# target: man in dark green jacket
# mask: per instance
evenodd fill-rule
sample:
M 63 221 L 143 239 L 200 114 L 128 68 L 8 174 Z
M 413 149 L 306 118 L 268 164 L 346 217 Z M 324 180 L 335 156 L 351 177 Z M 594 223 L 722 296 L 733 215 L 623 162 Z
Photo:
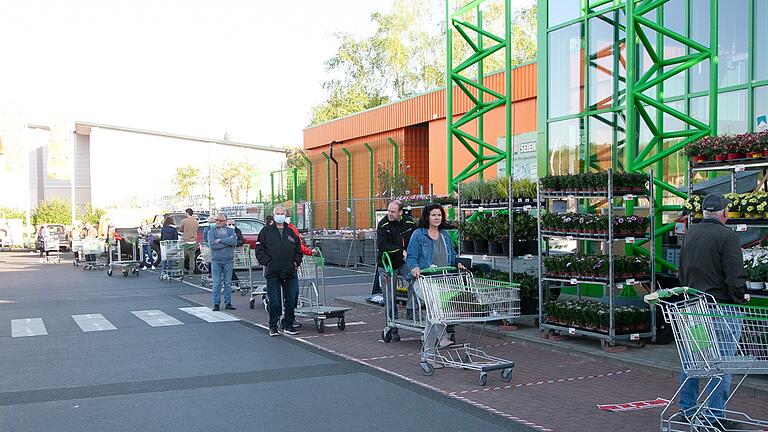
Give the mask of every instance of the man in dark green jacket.
M 404 278 L 409 274 L 405 264 L 406 252 L 412 232 L 417 228 L 416 223 L 411 217 L 403 214 L 403 203 L 397 199 L 388 204 L 387 216 L 381 219 L 377 226 L 378 273 L 380 284 L 386 298 L 388 294 L 390 282 L 383 265 L 382 257 L 386 252 L 391 262 L 393 270 Z M 397 311 L 395 299 L 387 299 L 387 306 L 392 313 L 392 317 L 397 317 Z M 409 286 L 407 310 L 412 311 L 412 293 Z M 393 337 L 397 335 L 396 328 Z
M 710 194 L 703 198 L 702 205 L 704 219 L 699 223 L 691 227 L 686 234 L 681 248 L 679 276 L 682 284 L 710 294 L 721 304 L 720 311 L 728 317 L 712 317 L 718 341 L 725 342 L 718 345 L 718 349 L 723 356 L 733 356 L 741 334 L 741 320 L 733 317 L 736 312 L 726 304 L 742 304 L 749 300 L 749 296 L 745 294 L 746 273 L 744 267 L 740 242 L 737 234 L 725 224 L 728 219 L 727 211 L 730 201 L 720 194 Z M 712 380 L 703 394 L 711 394 L 702 413 L 706 418 L 705 424 L 721 425 L 726 430 L 741 429 L 738 423 L 725 419 L 724 409 L 730 394 L 731 374 L 722 374 L 722 381 Z M 699 379 L 689 377 L 681 370 L 680 381 L 681 385 L 679 406 L 681 410 L 681 418 L 688 419 L 697 409 L 697 401 L 699 397 Z M 687 361 L 693 354 L 681 350 L 682 361 Z

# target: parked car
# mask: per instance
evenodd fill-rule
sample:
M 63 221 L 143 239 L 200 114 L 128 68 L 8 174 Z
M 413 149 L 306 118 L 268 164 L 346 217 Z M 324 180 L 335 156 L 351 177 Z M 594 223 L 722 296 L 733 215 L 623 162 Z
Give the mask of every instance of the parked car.
M 259 219 L 248 217 L 234 217 L 237 227 L 241 230 L 246 244 L 250 246 L 251 250 L 254 250 L 258 241 L 258 234 L 265 227 L 265 222 Z M 198 242 L 204 241 L 203 234 L 209 223 L 201 223 L 198 229 Z M 199 256 L 200 254 L 199 249 L 196 253 L 196 267 L 198 271 L 204 271 L 203 263 Z M 259 264 L 254 260 L 253 266 L 255 267 Z

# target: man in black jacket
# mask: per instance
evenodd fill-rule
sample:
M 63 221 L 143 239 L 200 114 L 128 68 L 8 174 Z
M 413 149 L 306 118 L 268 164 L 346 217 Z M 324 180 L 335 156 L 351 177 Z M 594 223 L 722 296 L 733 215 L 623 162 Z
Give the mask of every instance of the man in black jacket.
M 728 218 L 727 212 L 730 201 L 720 194 L 708 194 L 702 201 L 704 219 L 699 223 L 691 227 L 685 235 L 681 250 L 679 275 L 682 284 L 710 294 L 720 303 L 743 304 L 750 299 L 745 293 L 746 276 L 740 242 L 737 234 L 731 229 L 724 225 Z M 730 394 L 731 374 L 723 374 L 721 382 L 713 379 L 704 394 L 712 393 L 703 412 L 708 422 L 715 425 L 720 424 L 727 429 L 740 429 L 739 424 L 724 418 L 725 404 Z M 718 348 L 723 356 L 734 356 L 741 332 L 741 319 L 714 317 L 712 319 L 718 341 L 722 341 Z M 699 378 L 688 378 L 685 372 L 681 372 L 680 408 L 684 419 L 696 411 L 699 392 Z M 737 313 L 726 305 L 720 305 L 721 309 L 730 317 Z M 681 353 L 684 360 L 691 354 Z
M 285 307 L 283 321 L 283 333 L 294 335 L 300 333 L 294 326 L 295 318 L 294 314 L 295 302 L 295 294 L 298 290 L 297 270 L 301 263 L 303 256 L 300 249 L 300 240 L 285 222 L 286 210 L 283 206 L 276 206 L 273 212 L 274 224 L 265 226 L 260 232 L 255 252 L 257 259 L 265 268 L 265 275 L 267 282 L 267 296 L 268 300 L 270 336 L 278 336 L 278 322 L 281 312 L 281 297 Z
M 386 299 L 389 292 L 389 279 L 384 268 L 383 255 L 387 254 L 392 265 L 393 270 L 404 278 L 409 274 L 405 264 L 406 252 L 411 235 L 417 226 L 415 221 L 409 216 L 403 214 L 403 203 L 397 199 L 388 204 L 387 216 L 381 219 L 377 226 L 378 274 L 380 283 Z M 397 317 L 396 299 L 387 299 L 387 306 L 392 313 L 393 317 Z M 411 289 L 409 286 L 407 310 L 411 312 L 413 302 Z M 393 337 L 397 337 L 396 328 Z

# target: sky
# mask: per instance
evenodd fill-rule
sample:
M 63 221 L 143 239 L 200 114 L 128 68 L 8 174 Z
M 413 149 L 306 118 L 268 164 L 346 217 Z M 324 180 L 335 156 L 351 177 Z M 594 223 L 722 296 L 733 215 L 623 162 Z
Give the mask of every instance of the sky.
M 322 102 L 325 95 L 320 84 L 326 77 L 324 62 L 336 53 L 337 43 L 332 33 L 342 31 L 365 37 L 375 30 L 369 19 L 372 11 L 389 11 L 392 0 L 300 0 L 275 2 L 248 0 L 142 0 L 120 1 L 88 0 L 0 0 L 0 65 L 0 112 L 20 115 L 30 124 L 46 124 L 62 120 L 91 122 L 219 139 L 228 133 L 233 141 L 279 146 L 302 146 L 302 130 L 308 124 L 311 107 Z

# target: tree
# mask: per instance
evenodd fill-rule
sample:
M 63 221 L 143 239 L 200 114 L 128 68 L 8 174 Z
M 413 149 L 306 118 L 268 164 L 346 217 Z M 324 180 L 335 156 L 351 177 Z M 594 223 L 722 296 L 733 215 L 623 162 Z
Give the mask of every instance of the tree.
M 176 189 L 176 197 L 183 200 L 191 196 L 193 189 L 197 186 L 199 179 L 199 169 L 191 165 L 189 165 L 182 167 L 177 167 L 175 176 L 171 181 Z
M 72 223 L 71 216 L 71 207 L 69 202 L 57 199 L 40 201 L 38 205 L 31 215 L 31 220 L 34 225 L 47 224 L 45 223 L 54 224 L 70 225 Z
M 225 189 L 229 195 L 232 203 L 248 202 L 248 197 L 252 187 L 252 177 L 255 167 L 247 161 L 235 161 L 229 160 L 220 168 L 220 178 L 219 183 Z
M 371 17 L 377 28 L 372 36 L 359 39 L 345 33 L 337 33 L 339 47 L 335 56 L 326 61 L 326 70 L 332 77 L 321 84 L 328 94 L 327 100 L 311 110 L 310 126 L 387 103 L 393 99 L 401 99 L 445 85 L 445 74 L 446 58 L 444 10 L 441 3 L 430 0 L 395 0 L 389 13 L 374 12 Z M 536 6 L 512 10 L 512 66 L 534 60 L 536 56 Z M 483 28 L 497 35 L 504 35 L 504 1 L 489 2 L 483 13 Z M 469 58 L 471 49 L 458 32 L 453 31 L 453 52 L 454 64 Z M 504 50 L 500 50 L 483 60 L 484 73 L 490 73 L 504 69 Z M 478 74 L 474 66 L 466 70 L 461 74 L 474 80 Z M 461 19 L 476 25 L 473 10 Z M 484 46 L 489 46 L 495 42 L 485 37 Z
M 101 216 L 107 212 L 105 210 L 95 207 L 90 203 L 86 203 L 79 213 L 78 218 L 84 223 L 89 222 L 94 225 L 99 223 Z
M 307 152 L 303 148 L 297 147 L 286 147 L 286 169 L 290 170 L 291 169 L 295 168 L 300 170 L 306 168 L 307 164 L 306 163 Z

